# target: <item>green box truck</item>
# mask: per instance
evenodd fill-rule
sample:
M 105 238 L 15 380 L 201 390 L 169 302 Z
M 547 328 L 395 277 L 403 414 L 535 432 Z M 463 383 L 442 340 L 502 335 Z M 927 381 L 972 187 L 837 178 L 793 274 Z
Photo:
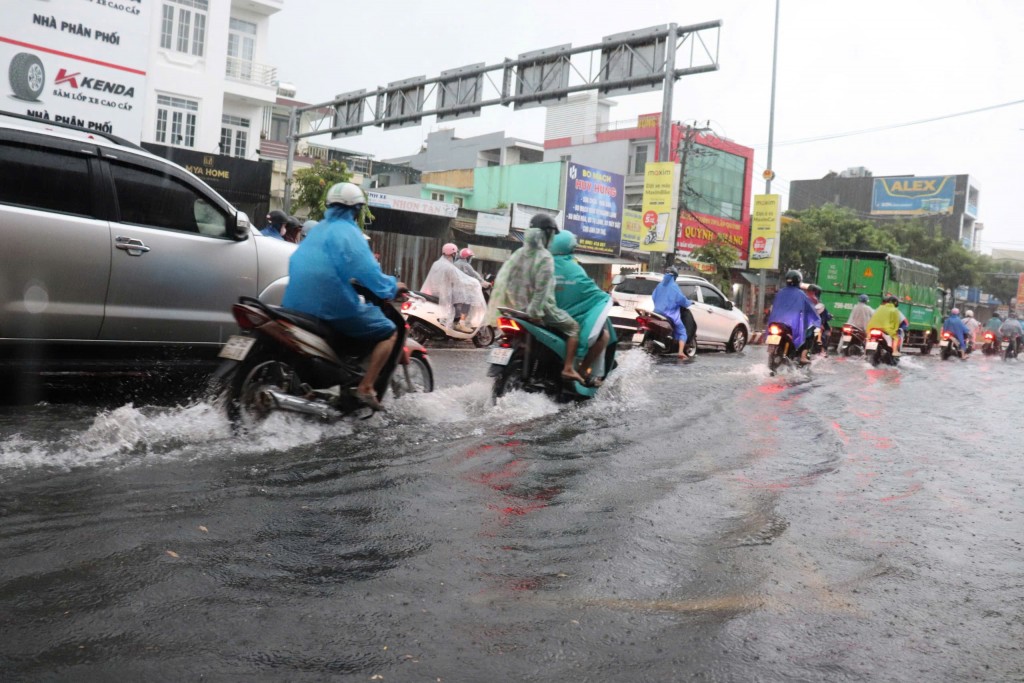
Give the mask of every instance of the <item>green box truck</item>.
M 842 325 L 848 320 L 850 312 L 861 294 L 868 294 L 870 306 L 877 309 L 884 295 L 894 293 L 900 300 L 900 309 L 908 321 L 909 329 L 905 347 L 919 348 L 923 354 L 929 353 L 936 342 L 941 329 L 947 294 L 938 284 L 938 268 L 933 266 L 883 252 L 852 250 L 825 250 L 820 255 L 817 266 L 817 283 L 822 289 L 822 301 L 834 317 L 831 344 L 835 343 Z

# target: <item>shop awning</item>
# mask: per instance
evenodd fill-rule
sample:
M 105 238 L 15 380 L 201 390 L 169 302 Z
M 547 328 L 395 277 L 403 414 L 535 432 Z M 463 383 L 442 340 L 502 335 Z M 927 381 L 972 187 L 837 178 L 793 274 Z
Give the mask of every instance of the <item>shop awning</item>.
M 618 264 L 625 265 L 634 265 L 641 262 L 640 260 L 618 256 L 620 257 L 616 257 L 575 252 L 575 257 L 581 264 L 598 265 L 614 265 Z

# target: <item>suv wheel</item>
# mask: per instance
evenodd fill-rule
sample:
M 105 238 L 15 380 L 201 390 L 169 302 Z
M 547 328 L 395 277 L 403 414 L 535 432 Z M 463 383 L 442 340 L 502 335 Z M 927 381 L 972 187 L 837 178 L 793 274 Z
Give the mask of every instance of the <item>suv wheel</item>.
M 733 332 L 727 345 L 727 351 L 732 352 L 739 352 L 743 350 L 747 343 L 747 331 L 741 326 L 737 326 Z
M 11 61 L 9 67 L 9 80 L 11 88 L 15 96 L 23 100 L 36 101 L 44 89 L 45 81 L 45 72 L 41 61 L 36 55 L 29 53 L 18 53 Z

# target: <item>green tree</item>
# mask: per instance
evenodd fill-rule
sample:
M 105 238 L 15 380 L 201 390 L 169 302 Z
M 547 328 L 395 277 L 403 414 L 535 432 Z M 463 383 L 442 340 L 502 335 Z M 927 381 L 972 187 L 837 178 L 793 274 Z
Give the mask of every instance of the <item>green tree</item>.
M 1019 262 L 1003 261 L 996 261 L 986 255 L 978 257 L 978 283 L 984 291 L 994 296 L 1004 303 L 1008 303 L 1012 298 L 1016 297 L 1020 272 L 1024 272 L 1024 264 Z
M 819 254 L 826 246 L 826 242 L 820 231 L 815 226 L 798 219 L 788 221 L 784 221 L 781 230 L 779 260 L 780 271 L 784 273 L 789 270 L 799 270 L 808 277 L 813 274 Z
M 336 183 L 349 181 L 352 176 L 345 163 L 333 160 L 326 164 L 317 159 L 312 167 L 301 169 L 295 172 L 293 178 L 295 186 L 294 200 L 297 207 L 307 209 L 309 218 L 318 221 L 322 219 L 326 210 L 325 199 L 327 190 Z
M 729 274 L 730 270 L 738 260 L 738 253 L 736 247 L 719 235 L 714 239 L 692 251 L 691 257 L 701 262 L 714 266 L 716 272 L 708 275 L 711 281 L 724 291 L 729 291 Z

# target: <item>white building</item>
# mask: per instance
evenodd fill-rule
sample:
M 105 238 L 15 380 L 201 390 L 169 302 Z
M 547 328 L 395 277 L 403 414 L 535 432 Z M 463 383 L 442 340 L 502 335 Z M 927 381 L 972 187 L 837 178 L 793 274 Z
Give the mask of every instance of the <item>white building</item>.
M 148 68 L 141 141 L 252 160 L 257 159 L 261 133 L 269 133 L 271 112 L 277 98 L 277 73 L 274 67 L 266 63 L 270 17 L 283 9 L 284 0 L 158 0 L 152 8 Z

